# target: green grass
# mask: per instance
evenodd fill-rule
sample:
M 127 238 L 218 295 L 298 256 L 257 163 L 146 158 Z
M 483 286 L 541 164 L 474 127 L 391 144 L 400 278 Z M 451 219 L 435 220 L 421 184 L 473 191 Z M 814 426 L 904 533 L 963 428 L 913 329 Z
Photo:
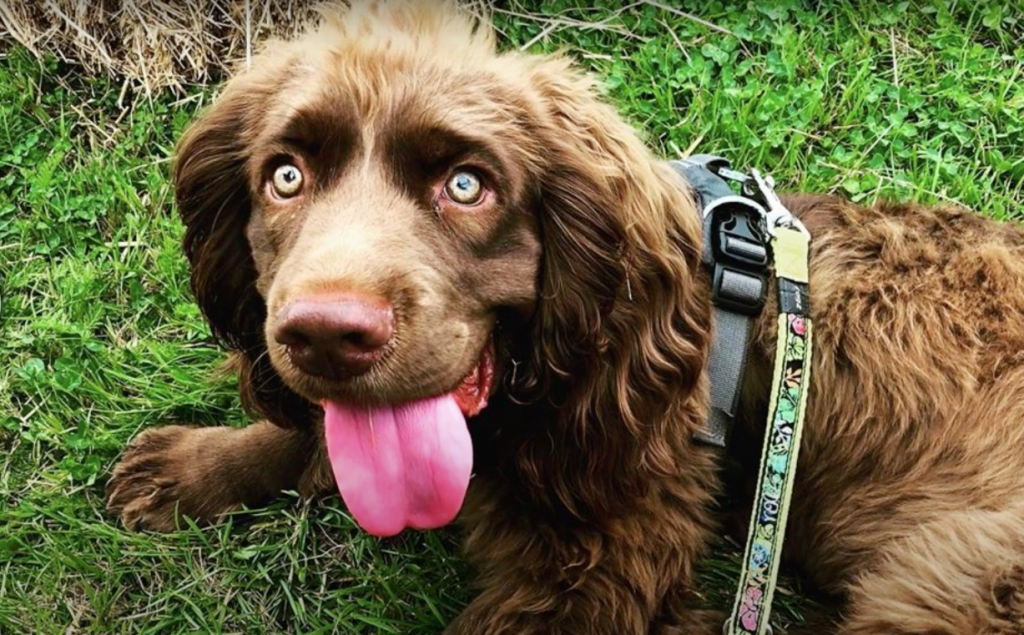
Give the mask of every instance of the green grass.
M 337 500 L 311 504 L 292 499 L 244 516 L 246 523 L 158 536 L 125 532 L 102 512 L 102 487 L 122 445 L 143 427 L 171 422 L 244 424 L 232 381 L 211 377 L 221 359 L 191 299 L 166 173 L 168 149 L 211 91 L 198 89 L 187 99 L 122 95 L 120 82 L 85 78 L 55 63 L 40 64 L 16 47 L 0 58 L 0 383 L 0 633 L 437 633 L 467 600 L 470 573 L 457 555 L 457 535 L 447 531 L 378 542 L 359 533 Z M 962 203 L 998 218 L 1020 218 L 1024 209 L 1024 8 L 1020 3 L 901 3 L 837 2 L 812 10 L 799 2 L 725 3 L 712 0 L 681 5 L 691 16 L 646 5 L 619 11 L 620 3 L 558 0 L 497 17 L 507 47 L 531 43 L 533 50 L 567 49 L 608 80 L 610 96 L 662 152 L 673 156 L 689 148 L 726 154 L 739 166 L 760 166 L 786 187 L 839 192 L 866 202 L 881 196 Z M 713 605 L 725 606 L 735 573 L 736 549 L 723 547 L 703 569 L 701 585 Z M 807 605 L 796 592 L 782 596 L 777 622 L 797 620 Z M 712 30 L 693 15 L 730 32 Z

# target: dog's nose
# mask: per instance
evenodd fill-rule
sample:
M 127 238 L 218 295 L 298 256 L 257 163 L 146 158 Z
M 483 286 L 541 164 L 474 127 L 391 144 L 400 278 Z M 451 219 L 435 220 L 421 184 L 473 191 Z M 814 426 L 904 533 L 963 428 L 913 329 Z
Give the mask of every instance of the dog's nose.
M 280 312 L 281 317 L 274 333 L 275 340 L 285 347 L 292 362 L 301 370 L 312 375 L 335 380 L 363 374 L 380 359 L 394 332 L 392 306 L 384 299 L 366 295 L 349 293 L 344 295 L 314 296 L 298 299 L 287 304 Z

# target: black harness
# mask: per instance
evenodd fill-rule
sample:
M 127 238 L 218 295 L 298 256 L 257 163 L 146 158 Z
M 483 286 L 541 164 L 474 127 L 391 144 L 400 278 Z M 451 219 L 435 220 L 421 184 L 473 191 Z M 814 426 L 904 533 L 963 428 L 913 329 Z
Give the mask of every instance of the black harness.
M 769 273 L 769 237 L 765 223 L 766 211 L 747 188 L 748 177 L 732 170 L 728 161 L 717 156 L 703 154 L 670 163 L 684 177 L 693 189 L 703 221 L 704 246 L 702 259 L 711 277 L 714 327 L 709 366 L 711 408 L 705 430 L 699 436 L 700 441 L 720 447 L 726 447 L 736 412 L 748 355 L 750 336 L 754 320 L 761 312 L 766 302 Z M 729 184 L 729 180 L 743 184 L 738 195 Z

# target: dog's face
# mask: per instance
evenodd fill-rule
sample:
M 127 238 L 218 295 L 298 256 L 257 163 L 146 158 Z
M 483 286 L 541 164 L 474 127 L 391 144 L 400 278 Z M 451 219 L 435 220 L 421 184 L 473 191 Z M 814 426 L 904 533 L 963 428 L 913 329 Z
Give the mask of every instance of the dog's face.
M 625 434 L 644 435 L 643 422 L 698 381 L 707 316 L 686 277 L 699 258 L 697 214 L 673 171 L 652 158 L 629 125 L 597 97 L 591 83 L 562 58 L 497 53 L 492 36 L 450 3 L 383 1 L 355 5 L 298 42 L 271 44 L 183 137 L 175 165 L 176 192 L 197 299 L 216 336 L 239 353 L 241 390 L 249 405 L 281 425 L 305 425 L 323 407 L 327 444 L 341 488 L 370 494 L 345 497 L 351 509 L 383 534 L 407 525 L 438 526 L 458 510 L 473 461 L 463 417 L 478 414 L 510 365 L 519 392 L 543 399 L 556 386 L 565 421 L 623 425 Z M 439 503 L 424 516 L 385 517 L 396 500 Z M 601 435 L 611 453 L 623 448 L 611 428 Z M 500 318 L 503 346 L 493 346 Z M 518 361 L 504 365 L 508 351 L 517 351 Z
M 290 388 L 311 401 L 333 400 L 371 404 L 400 403 L 452 391 L 468 376 L 489 377 L 491 333 L 499 310 L 529 311 L 534 302 L 541 244 L 520 151 L 528 142 L 528 131 L 508 124 L 516 119 L 514 94 L 499 81 L 442 61 L 403 67 L 389 56 L 378 56 L 364 64 L 352 57 L 305 69 L 268 99 L 257 121 L 246 169 L 252 209 L 246 230 L 258 276 L 256 286 L 266 305 L 265 338 L 271 363 Z M 466 401 L 467 415 L 476 408 Z

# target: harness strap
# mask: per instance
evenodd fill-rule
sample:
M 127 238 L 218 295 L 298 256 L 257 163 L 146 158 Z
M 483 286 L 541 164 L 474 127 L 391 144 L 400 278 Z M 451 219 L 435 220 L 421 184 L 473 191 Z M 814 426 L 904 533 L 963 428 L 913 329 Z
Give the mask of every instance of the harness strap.
M 737 407 L 747 359 L 748 345 L 753 322 L 753 317 L 713 307 L 713 337 L 708 365 L 710 384 L 710 408 L 705 426 L 698 434 L 698 439 L 705 443 L 723 448 L 727 445 Z
M 722 448 L 726 447 L 738 405 L 747 360 L 748 346 L 754 320 L 763 307 L 767 288 L 768 256 L 762 226 L 766 212 L 760 205 L 748 198 L 737 196 L 721 175 L 726 172 L 735 178 L 743 176 L 729 171 L 729 163 L 720 157 L 703 154 L 672 162 L 672 166 L 683 175 L 692 188 L 702 216 L 704 240 L 702 259 L 712 276 L 713 327 L 711 347 L 707 370 L 710 381 L 710 411 L 704 428 L 696 435 L 699 441 Z

